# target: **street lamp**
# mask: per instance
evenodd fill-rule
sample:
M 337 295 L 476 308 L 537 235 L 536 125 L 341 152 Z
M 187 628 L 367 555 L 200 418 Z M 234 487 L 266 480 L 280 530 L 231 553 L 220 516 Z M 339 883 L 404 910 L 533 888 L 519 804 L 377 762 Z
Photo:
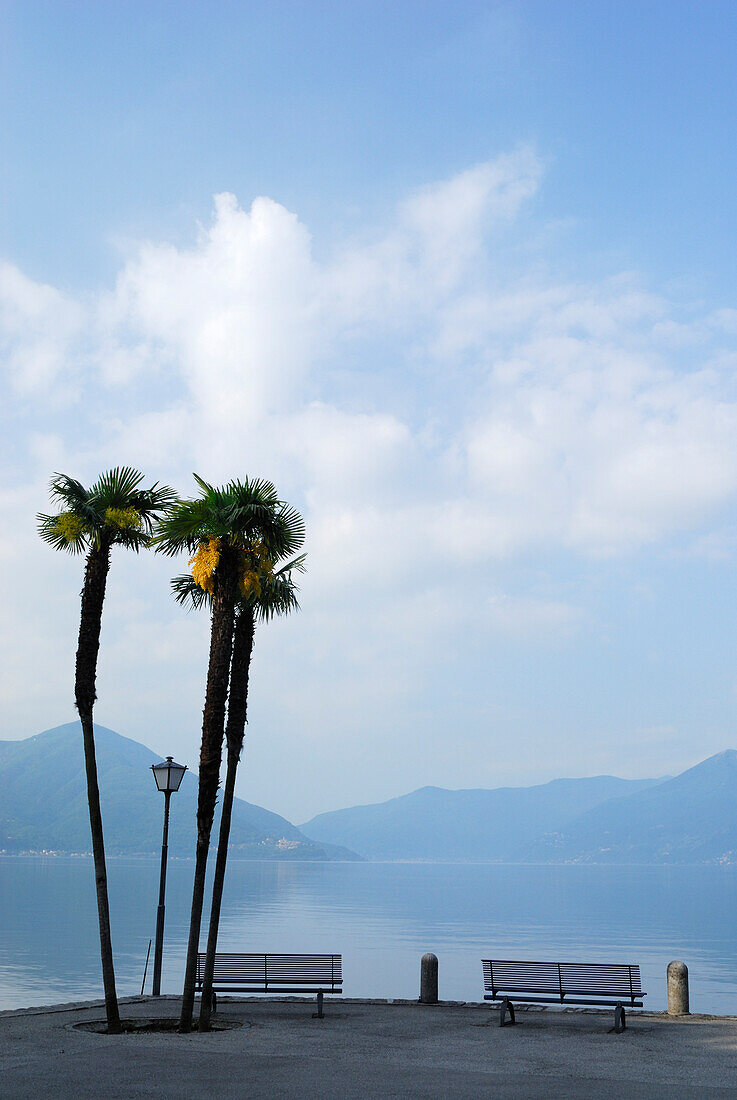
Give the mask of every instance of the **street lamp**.
M 152 992 L 155 997 L 160 995 L 165 910 L 165 895 L 169 816 L 169 806 L 171 794 L 179 789 L 186 767 L 173 761 L 169 755 L 165 761 L 151 766 L 158 790 L 165 794 L 165 803 L 161 863 L 159 897 L 157 920 Z

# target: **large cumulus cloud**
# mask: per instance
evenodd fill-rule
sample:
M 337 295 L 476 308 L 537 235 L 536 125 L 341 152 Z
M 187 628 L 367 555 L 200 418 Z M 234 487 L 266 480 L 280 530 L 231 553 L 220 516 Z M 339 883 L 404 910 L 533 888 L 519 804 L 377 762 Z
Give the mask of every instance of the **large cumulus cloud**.
M 630 272 L 589 284 L 556 278 L 554 258 L 532 248 L 528 213 L 542 178 L 541 164 L 529 149 L 518 149 L 402 199 L 389 225 L 370 228 L 324 257 L 295 213 L 263 196 L 244 209 L 230 193 L 217 196 L 211 220 L 187 248 L 149 240 L 124 257 L 115 287 L 77 299 L 31 281 L 7 262 L 0 268 L 0 339 L 6 355 L 5 416 L 12 417 L 15 451 L 3 514 L 6 542 L 33 578 L 31 599 L 10 593 L 8 612 L 16 625 L 4 660 L 7 736 L 21 735 L 62 718 L 61 675 L 51 674 L 29 702 L 28 681 L 41 632 L 45 664 L 68 671 L 73 609 L 67 606 L 59 630 L 59 585 L 74 589 L 73 568 L 54 561 L 34 540 L 31 511 L 43 503 L 45 478 L 56 467 L 90 478 L 103 463 L 131 462 L 186 489 L 193 469 L 214 480 L 245 472 L 270 477 L 307 515 L 311 561 L 301 622 L 264 632 L 262 674 L 275 743 L 285 752 L 310 743 L 329 753 L 381 727 L 410 750 L 448 641 L 477 651 L 502 636 L 535 644 L 586 629 L 587 609 L 575 583 L 540 582 L 547 558 L 566 559 L 569 579 L 590 560 L 609 560 L 685 537 L 698 549 L 729 524 L 737 488 L 734 312 L 672 301 Z M 158 724 L 177 727 L 181 753 L 194 757 L 204 630 L 187 628 L 169 602 L 161 563 L 117 563 L 106 620 L 102 699 L 107 723 L 142 737 Z M 347 798 L 381 794 L 379 765 L 344 783 Z M 510 580 L 510 563 L 536 563 L 535 581 Z M 143 638 L 154 656 L 141 664 Z M 192 687 L 176 692 L 182 674 Z

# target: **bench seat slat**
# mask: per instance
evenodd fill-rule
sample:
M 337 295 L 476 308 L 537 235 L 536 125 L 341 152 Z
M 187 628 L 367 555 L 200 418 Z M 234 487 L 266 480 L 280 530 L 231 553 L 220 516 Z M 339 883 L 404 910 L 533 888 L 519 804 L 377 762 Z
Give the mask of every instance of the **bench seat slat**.
M 578 1003 L 587 1003 L 579 998 L 598 998 L 605 997 L 611 1000 L 626 1000 L 632 1003 L 646 995 L 642 992 L 639 965 L 621 964 L 531 962 L 519 960 L 495 960 L 483 959 L 484 988 L 493 995 L 484 999 L 495 999 L 503 994 L 527 994 L 527 997 L 516 996 L 517 1000 L 532 1000 L 552 997 L 560 1003 L 572 1003 L 579 997 Z
M 308 992 L 342 992 L 342 956 L 323 954 L 276 954 L 232 953 L 216 953 L 213 974 L 213 989 L 219 992 L 287 992 L 291 993 Z M 205 953 L 197 953 L 196 987 L 201 988 L 204 975 Z
M 575 1005 L 594 1005 L 614 1007 L 613 999 L 566 997 L 563 1001 L 558 997 L 545 997 L 521 995 L 516 995 L 511 999 L 516 1003 L 544 1004 Z M 628 995 L 617 998 L 617 1001 L 625 1002 L 628 1007 L 644 1007 L 643 1002 L 636 997 L 632 998 Z M 496 995 L 486 994 L 483 1000 L 490 1001 L 501 1001 L 505 999 L 505 994 L 497 993 Z

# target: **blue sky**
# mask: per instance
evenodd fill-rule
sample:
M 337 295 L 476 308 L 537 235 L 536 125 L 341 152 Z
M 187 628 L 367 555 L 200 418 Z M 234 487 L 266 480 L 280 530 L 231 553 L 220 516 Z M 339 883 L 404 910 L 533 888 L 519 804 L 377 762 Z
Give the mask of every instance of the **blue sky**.
M 109 242 L 118 234 L 189 237 L 193 218 L 207 218 L 213 193 L 227 189 L 241 196 L 265 193 L 296 211 L 323 240 L 389 210 L 399 194 L 524 141 L 536 146 L 549 168 L 539 216 L 577 222 L 567 249 L 589 265 L 639 263 L 659 278 L 693 280 L 719 297 L 735 289 L 731 245 L 736 228 L 731 182 L 735 173 L 733 56 L 737 11 L 732 3 L 454 3 L 348 3 L 3 3 L 2 132 L 4 152 L 2 234 L 13 254 L 42 278 L 53 272 L 62 284 L 86 286 L 89 276 L 111 277 L 115 260 Z
M 54 468 L 91 479 L 106 464 L 129 461 L 189 492 L 192 470 L 214 479 L 245 473 L 271 477 L 308 518 L 310 562 L 299 618 L 262 631 L 255 656 L 249 749 L 239 793 L 298 820 L 336 805 L 387 798 L 425 783 L 460 786 L 537 782 L 563 774 L 665 774 L 733 744 L 737 686 L 732 605 L 737 484 L 737 344 L 735 75 L 736 8 L 728 3 L 1 3 L 0 346 L 3 351 L 3 564 L 7 575 L 31 572 L 30 596 L 12 586 L 0 685 L 6 737 L 20 737 L 69 719 L 80 564 L 54 558 L 36 542 L 32 522 Z M 207 637 L 206 623 L 182 616 L 168 598 L 166 561 L 119 559 L 111 577 L 100 679 L 99 721 L 195 764 Z

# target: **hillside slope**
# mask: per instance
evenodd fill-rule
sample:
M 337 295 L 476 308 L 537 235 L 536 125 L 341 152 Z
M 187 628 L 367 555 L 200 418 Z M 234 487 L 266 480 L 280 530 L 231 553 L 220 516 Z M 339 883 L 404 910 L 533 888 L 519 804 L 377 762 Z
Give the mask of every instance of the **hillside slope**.
M 80 724 L 75 721 L 46 731 L 23 741 L 0 741 L 0 849 L 10 853 L 25 851 L 87 852 L 90 848 L 89 825 Z M 144 854 L 160 852 L 164 799 L 156 789 L 150 766 L 160 758 L 144 746 L 102 726 L 96 726 L 97 757 L 106 849 L 109 854 Z M 356 858 L 353 853 L 335 852 L 305 837 L 295 826 L 277 814 L 236 798 L 233 806 L 230 853 L 241 858 L 313 859 Z M 194 854 L 197 792 L 197 776 L 187 772 L 179 791 L 172 796 L 169 846 L 171 856 L 188 857 Z M 217 841 L 218 813 L 213 830 L 213 843 Z

